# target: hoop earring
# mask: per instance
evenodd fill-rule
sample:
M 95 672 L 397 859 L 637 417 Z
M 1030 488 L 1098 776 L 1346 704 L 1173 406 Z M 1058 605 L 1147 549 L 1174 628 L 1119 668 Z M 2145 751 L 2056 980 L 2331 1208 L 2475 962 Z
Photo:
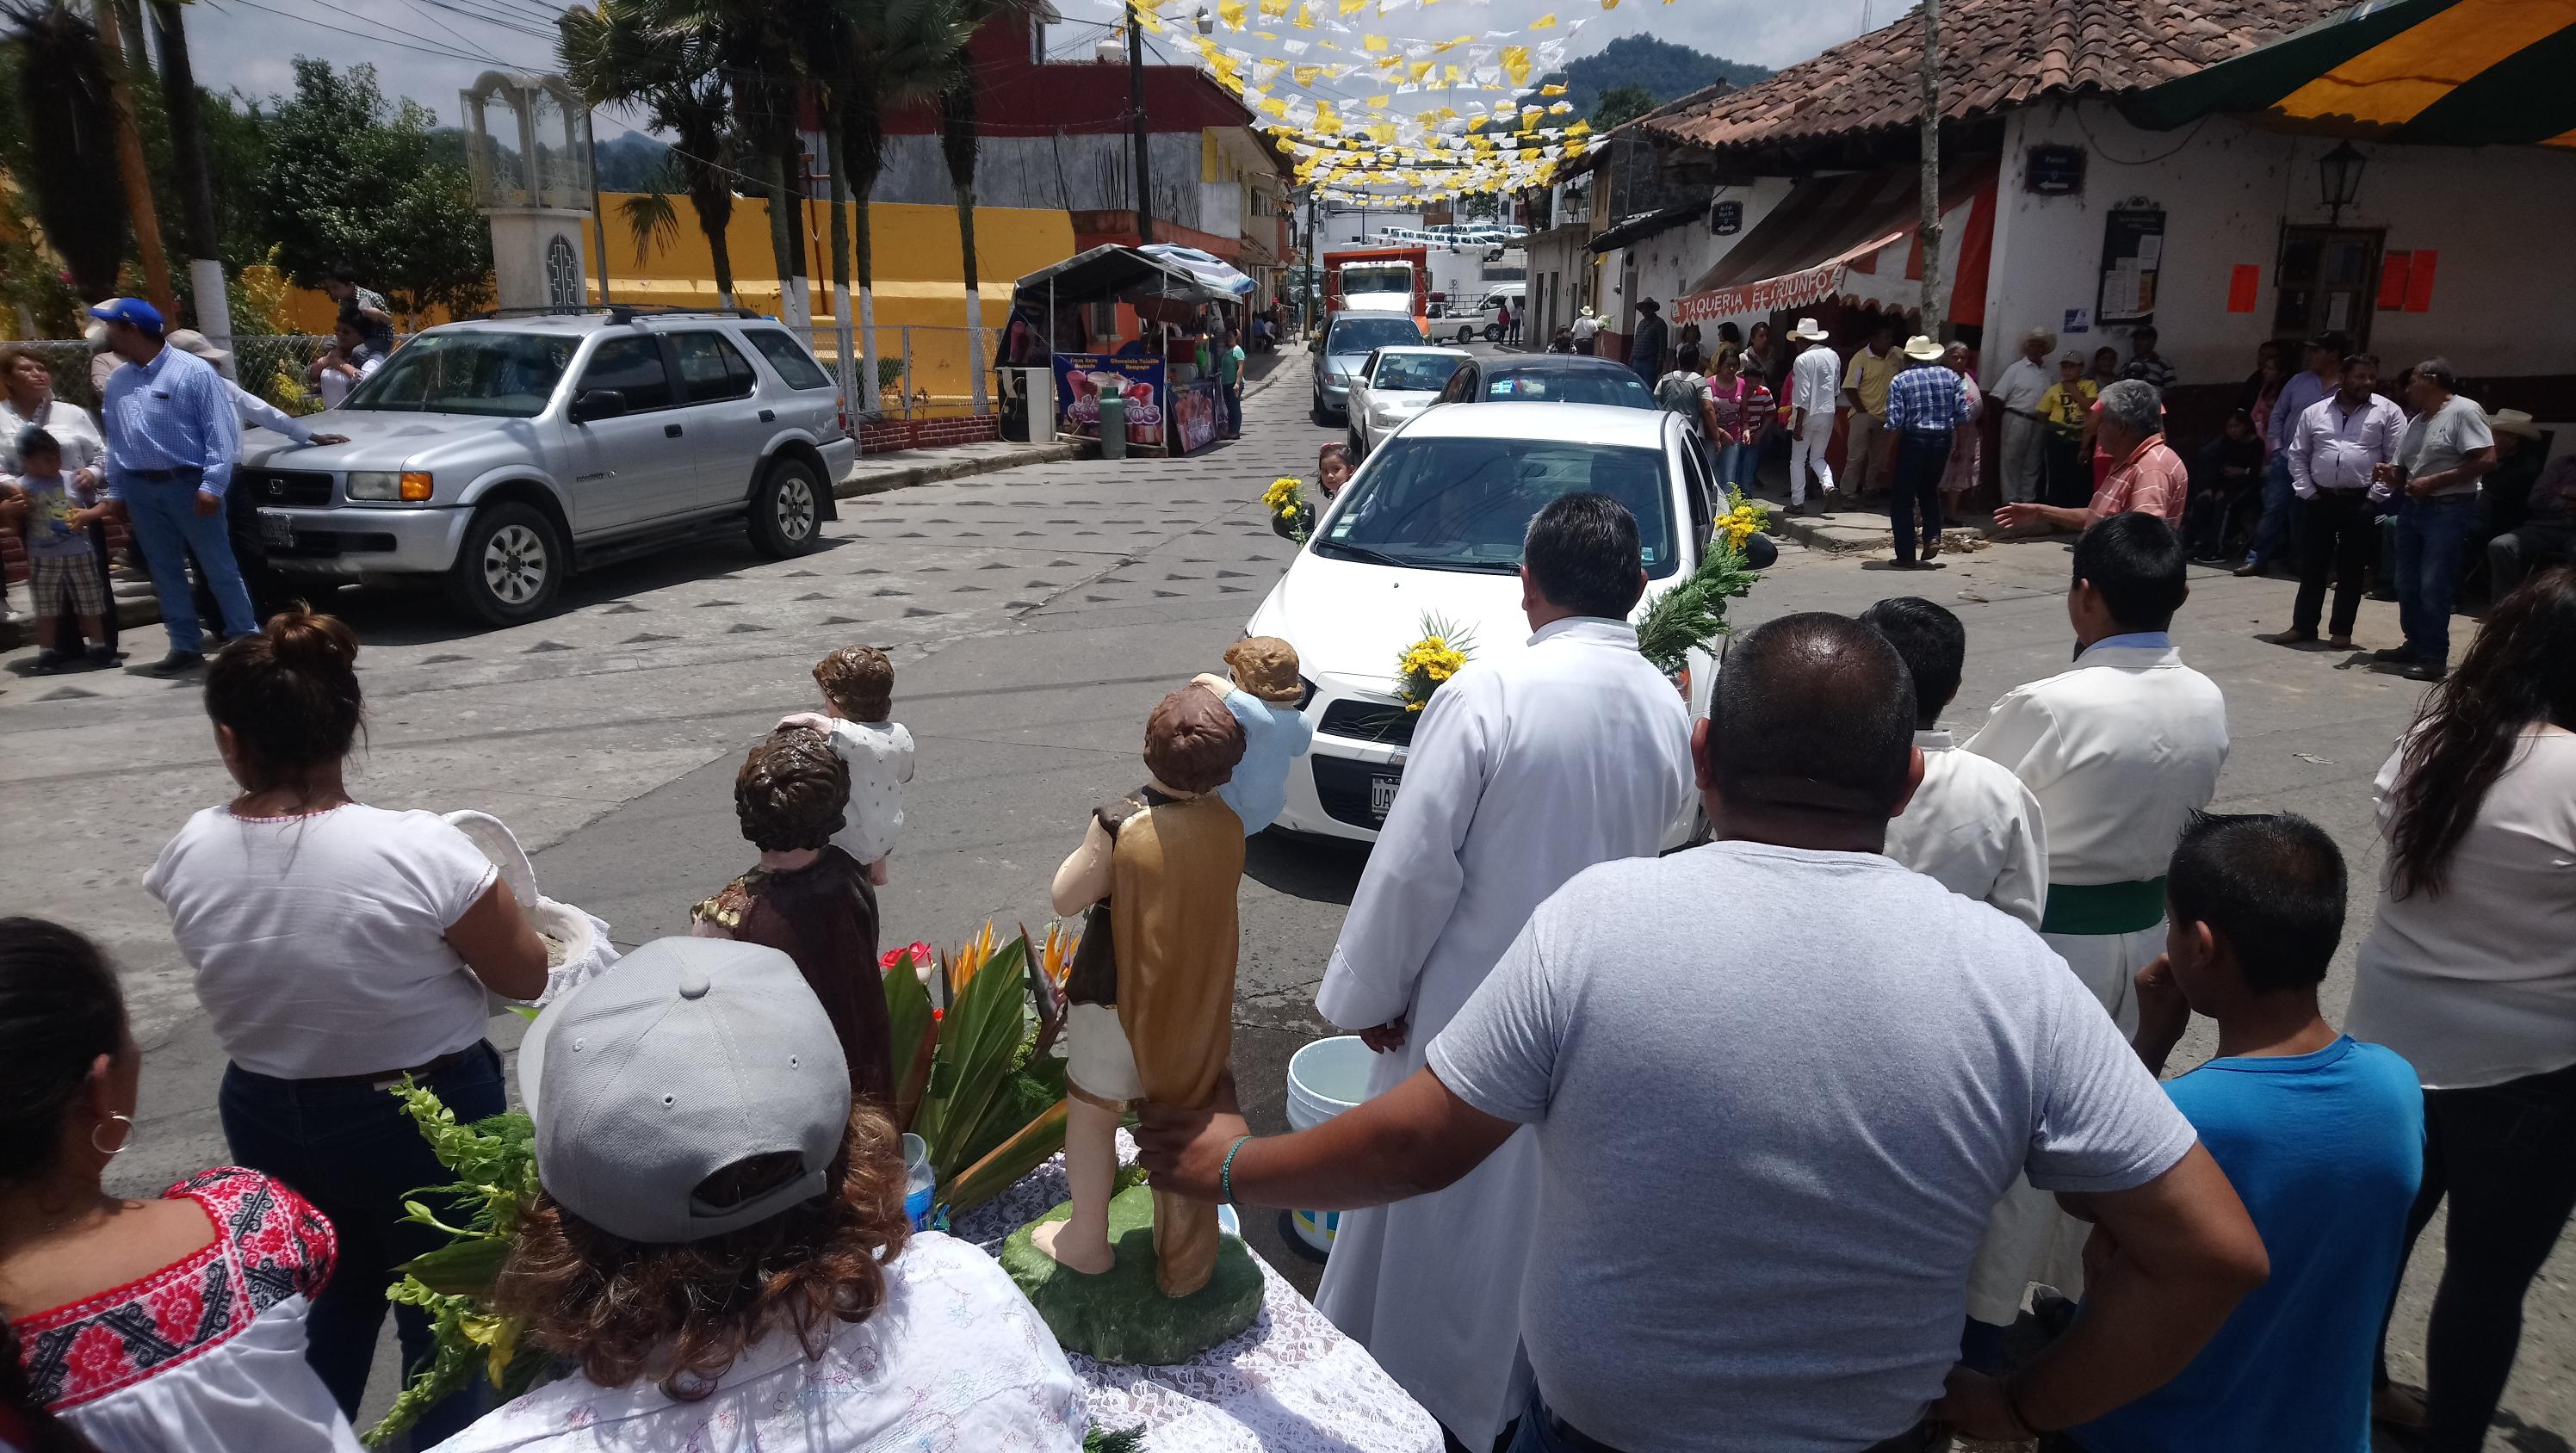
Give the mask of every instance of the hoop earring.
M 88 1139 L 95 1151 L 112 1159 L 130 1145 L 134 1132 L 134 1121 L 130 1116 L 111 1113 L 107 1119 L 121 1124 L 124 1128 L 124 1133 L 117 1145 L 110 1147 L 100 1143 L 100 1131 L 105 1128 L 105 1122 L 93 1126 Z

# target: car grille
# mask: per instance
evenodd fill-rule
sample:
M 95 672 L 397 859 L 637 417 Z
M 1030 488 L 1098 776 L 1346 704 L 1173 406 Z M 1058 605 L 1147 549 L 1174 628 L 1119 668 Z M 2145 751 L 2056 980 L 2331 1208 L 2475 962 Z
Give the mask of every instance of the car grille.
M 1410 743 L 1419 714 L 1408 712 L 1398 705 L 1346 699 L 1333 702 L 1327 706 L 1316 728 L 1320 733 L 1363 741 L 1402 745 Z
M 1318 799 L 1323 810 L 1338 821 L 1373 831 L 1382 826 L 1386 815 L 1375 807 L 1375 783 L 1378 778 L 1400 776 L 1401 769 L 1393 764 L 1360 762 L 1317 753 L 1309 757 Z
M 322 506 L 332 502 L 334 484 L 332 475 L 325 472 L 258 469 L 243 471 L 236 487 L 247 488 L 249 498 L 257 503 L 273 505 Z

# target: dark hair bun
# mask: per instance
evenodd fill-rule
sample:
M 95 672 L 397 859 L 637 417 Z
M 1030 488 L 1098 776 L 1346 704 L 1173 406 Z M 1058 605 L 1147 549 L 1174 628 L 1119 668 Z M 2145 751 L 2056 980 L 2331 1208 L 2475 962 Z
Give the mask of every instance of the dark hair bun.
M 271 617 L 264 629 L 276 665 L 287 670 L 334 672 L 352 670 L 359 645 L 352 629 L 336 617 L 315 613 L 301 602 Z
M 363 718 L 362 692 L 353 666 L 359 642 L 346 623 L 298 604 L 272 617 L 260 633 L 229 641 L 208 669 L 204 699 L 210 718 L 231 730 L 261 787 L 292 781 L 314 767 L 338 761 L 349 752 Z

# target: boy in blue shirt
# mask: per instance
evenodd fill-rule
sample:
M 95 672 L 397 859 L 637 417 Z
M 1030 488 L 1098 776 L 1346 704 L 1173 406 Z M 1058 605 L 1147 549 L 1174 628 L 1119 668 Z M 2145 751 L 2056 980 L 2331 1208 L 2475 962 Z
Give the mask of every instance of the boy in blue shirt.
M 2243 1200 L 2270 1257 L 2270 1281 L 2245 1298 L 2194 1360 L 2165 1387 L 2056 1439 L 2051 1448 L 2089 1453 L 2253 1453 L 2294 1448 L 2331 1453 L 2368 1453 L 2376 1327 L 2403 1266 L 2404 1227 L 2423 1169 L 2423 1099 L 2414 1070 L 2395 1052 L 2341 1035 L 2320 1016 L 2316 992 L 2341 935 L 2346 895 L 2345 866 L 2331 837 L 2299 816 L 2200 814 L 2186 829 L 2168 870 L 2168 952 L 2137 976 L 2142 1023 L 2135 1043 L 2148 1066 L 2158 1072 L 2195 1011 L 2218 1022 L 2217 1056 L 2166 1087 Z M 2104 1250 L 2099 1229 L 2086 1259 Z
M 1308 753 L 1314 729 L 1300 709 L 1307 695 L 1294 646 L 1278 637 L 1246 637 L 1225 652 L 1228 676 L 1202 672 L 1192 683 L 1220 697 L 1242 728 L 1246 748 L 1229 781 L 1217 789 L 1218 795 L 1237 813 L 1247 838 L 1267 828 L 1285 807 L 1285 783 L 1291 759 Z

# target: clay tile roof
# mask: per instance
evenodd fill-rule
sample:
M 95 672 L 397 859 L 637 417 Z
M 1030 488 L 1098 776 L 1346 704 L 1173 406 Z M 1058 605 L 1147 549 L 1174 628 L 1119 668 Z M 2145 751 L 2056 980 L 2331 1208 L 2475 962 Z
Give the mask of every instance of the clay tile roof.
M 1965 120 L 2053 95 L 2125 93 L 2172 80 L 2289 34 L 2324 13 L 2312 0 L 1942 0 L 1942 113 L 1946 119 Z M 1894 24 L 1853 39 L 1745 89 L 1681 105 L 1645 120 L 1646 129 L 1698 147 L 1722 149 L 1913 127 L 1919 124 L 1920 19 L 1911 10 Z

